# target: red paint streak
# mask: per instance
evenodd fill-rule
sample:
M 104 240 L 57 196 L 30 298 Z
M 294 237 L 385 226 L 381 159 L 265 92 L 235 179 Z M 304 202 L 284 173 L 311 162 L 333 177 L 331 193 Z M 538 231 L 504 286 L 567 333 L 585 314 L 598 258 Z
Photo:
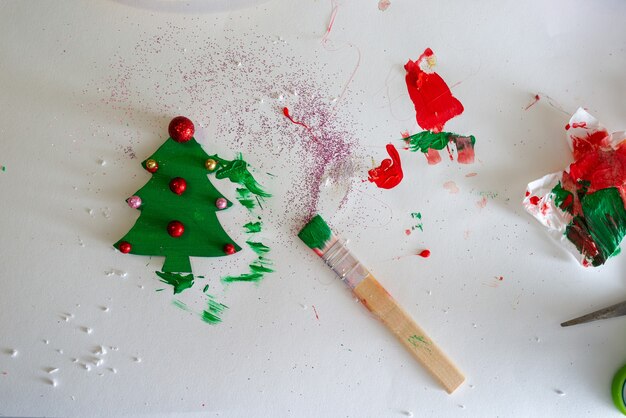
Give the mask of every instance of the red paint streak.
M 430 250 L 426 249 L 424 251 L 423 249 L 420 253 L 416 254 L 424 258 L 428 258 L 431 254 Z
M 464 176 L 466 177 L 473 177 L 477 176 L 478 173 L 474 172 L 470 173 L 469 173 Z
M 283 107 L 283 113 L 285 117 L 289 119 L 294 124 L 302 126 L 307 129 L 307 130 L 316 142 L 320 142 L 313 132 L 311 128 L 307 125 L 304 123 L 299 121 L 295 121 L 291 116 L 287 107 Z
M 314 311 L 316 319 L 319 321 L 319 317 L 316 309 L 314 305 L 312 305 L 312 307 Z
M 570 128 L 574 129 L 579 128 L 587 128 L 587 126 L 586 122 L 582 121 L 584 122 L 575 122 L 571 125 L 568 123 L 565 127 L 566 130 L 569 130 Z
M 532 196 L 529 200 L 529 202 L 533 205 L 538 205 L 540 201 L 540 198 L 537 196 Z
M 438 151 L 434 149 L 430 148 L 427 153 L 424 154 L 426 158 L 429 165 L 434 165 L 438 164 L 441 160 L 441 157 Z
M 410 229 L 406 229 L 405 232 L 405 233 L 407 236 L 411 234 L 411 230 Z
M 449 155 L 449 158 L 452 162 L 454 159 L 452 153 L 450 149 L 449 145 L 450 144 L 446 145 L 446 149 Z
M 375 183 L 379 188 L 390 189 L 396 186 L 401 182 L 403 175 L 400 158 L 397 149 L 391 144 L 387 144 L 386 149 L 391 158 L 392 159 L 384 159 L 379 166 L 368 171 L 368 180 Z
M 526 110 L 527 110 L 534 105 L 540 100 L 540 96 L 537 94 L 536 94 L 533 101 L 523 109 Z
M 328 26 L 326 31 L 321 41 L 323 45 L 324 44 L 326 43 L 329 36 L 336 17 L 338 10 L 339 5 L 337 4 L 335 0 L 331 0 L 332 7 L 333 5 L 332 10 Z
M 410 135 L 408 131 L 406 130 L 402 132 L 401 131 L 401 135 L 403 139 L 405 139 L 409 137 Z
M 405 79 L 409 95 L 414 105 L 416 113 L 416 120 L 420 127 L 435 132 L 441 132 L 446 122 L 464 111 L 462 104 L 452 94 L 448 86 L 442 78 L 435 72 L 430 73 L 424 72 L 420 66 L 423 60 L 433 55 L 432 49 L 427 48 L 423 54 L 415 62 L 410 59 L 404 67 L 407 73 Z

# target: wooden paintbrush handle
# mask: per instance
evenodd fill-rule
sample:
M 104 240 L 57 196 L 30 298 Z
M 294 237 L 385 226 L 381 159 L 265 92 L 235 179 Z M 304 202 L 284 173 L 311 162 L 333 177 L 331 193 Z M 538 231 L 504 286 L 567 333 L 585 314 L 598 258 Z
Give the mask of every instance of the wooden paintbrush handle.
M 371 274 L 352 289 L 354 293 L 366 307 L 384 323 L 410 352 L 431 374 L 444 388 L 450 394 L 466 380 L 463 375 L 452 362 L 412 319 Z

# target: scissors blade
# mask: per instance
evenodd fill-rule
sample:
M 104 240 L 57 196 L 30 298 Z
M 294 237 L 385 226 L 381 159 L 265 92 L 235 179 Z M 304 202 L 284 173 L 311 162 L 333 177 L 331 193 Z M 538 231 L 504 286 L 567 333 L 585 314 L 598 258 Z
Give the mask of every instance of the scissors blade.
M 607 307 L 576 318 L 572 319 L 561 324 L 562 327 L 565 327 L 594 321 L 604 319 L 612 318 L 621 316 L 626 315 L 626 301 Z

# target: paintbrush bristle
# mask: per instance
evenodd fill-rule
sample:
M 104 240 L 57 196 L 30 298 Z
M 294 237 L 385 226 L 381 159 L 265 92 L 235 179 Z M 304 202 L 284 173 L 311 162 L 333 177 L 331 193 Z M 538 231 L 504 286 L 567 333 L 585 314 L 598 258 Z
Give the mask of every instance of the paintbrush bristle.
M 319 214 L 313 217 L 302 229 L 299 233 L 298 236 L 306 245 L 317 252 L 323 253 L 328 244 L 332 241 L 333 233 L 328 225 Z

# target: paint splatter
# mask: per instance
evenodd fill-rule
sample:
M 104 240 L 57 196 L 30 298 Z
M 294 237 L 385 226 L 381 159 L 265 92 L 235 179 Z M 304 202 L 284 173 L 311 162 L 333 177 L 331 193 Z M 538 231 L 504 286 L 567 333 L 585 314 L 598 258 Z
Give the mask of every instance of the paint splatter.
M 448 192 L 452 194 L 456 194 L 459 192 L 459 188 L 458 187 L 454 181 L 446 181 L 443 186 Z
M 297 125 L 303 126 L 311 135 L 311 136 L 315 141 L 319 142 L 319 140 L 315 135 L 310 127 L 304 123 L 293 119 L 289 112 L 289 108 L 285 107 L 284 106 L 283 111 L 284 116 L 288 119 L 293 123 Z
M 437 133 L 442 131 L 446 122 L 452 118 L 461 114 L 464 110 L 461 102 L 454 97 L 445 81 L 436 73 L 430 71 L 435 63 L 435 56 L 431 49 L 427 48 L 421 56 L 415 61 L 409 60 L 405 65 L 406 75 L 405 79 L 409 95 L 415 107 L 417 124 L 423 129 Z
M 423 231 L 423 227 L 422 216 L 421 212 L 414 212 L 410 214 L 412 219 L 414 219 L 416 223 L 411 227 L 411 230 L 420 229 L 418 230 Z
M 246 233 L 257 233 L 261 232 L 262 223 L 260 221 L 256 222 L 250 222 L 245 224 L 244 227 Z
M 386 149 L 391 159 L 384 159 L 379 166 L 368 171 L 368 180 L 376 184 L 379 188 L 390 189 L 396 186 L 401 182 L 403 175 L 400 158 L 397 149 L 391 144 L 387 144 Z
M 540 99 L 539 93 L 538 95 L 537 93 L 534 97 L 533 101 L 527 105 L 524 109 L 525 111 L 529 109 L 537 103 Z
M 177 273 L 156 271 L 155 273 L 161 278 L 161 282 L 168 284 L 173 286 L 173 290 L 174 294 L 182 293 L 181 292 L 192 287 L 194 283 L 194 278 L 193 274 L 187 274 L 185 275 Z
M 378 9 L 381 11 L 386 11 L 389 7 L 391 3 L 391 1 L 389 0 L 379 0 L 378 5 Z
M 219 302 L 216 302 L 212 296 L 209 296 L 207 303 L 207 308 L 202 312 L 201 317 L 204 322 L 211 324 L 216 324 L 222 322 L 221 316 L 224 310 L 229 307 Z
M 430 257 L 431 253 L 431 251 L 427 249 L 425 249 L 423 250 L 416 255 L 419 255 L 421 257 L 426 258 Z
M 319 316 L 317 311 L 314 305 L 312 305 L 313 310 L 315 314 L 316 319 L 319 321 Z

